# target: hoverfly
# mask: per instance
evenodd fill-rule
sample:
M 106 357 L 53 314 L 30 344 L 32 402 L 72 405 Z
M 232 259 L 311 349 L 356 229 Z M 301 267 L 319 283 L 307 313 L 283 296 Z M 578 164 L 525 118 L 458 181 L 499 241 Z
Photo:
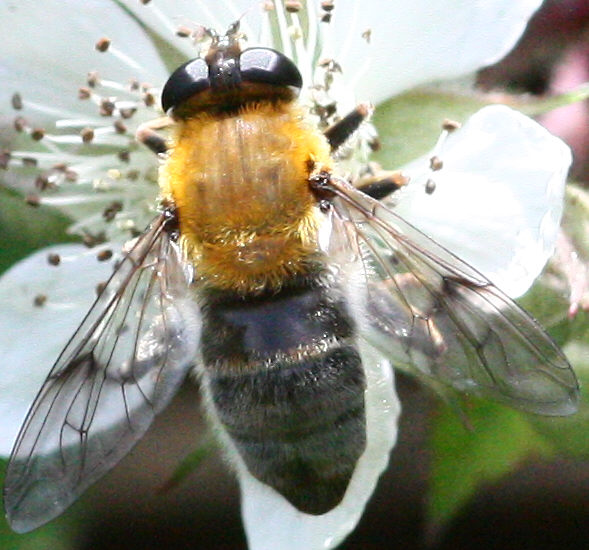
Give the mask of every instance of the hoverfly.
M 493 397 L 517 408 L 548 415 L 570 414 L 576 407 L 579 385 L 564 355 L 537 322 L 474 269 L 410 225 L 377 199 L 391 184 L 353 185 L 335 174 L 332 153 L 352 135 L 367 114 L 363 105 L 323 133 L 313 125 L 296 99 L 303 80 L 292 60 L 269 48 L 240 48 L 236 23 L 222 37 L 210 31 L 212 42 L 206 55 L 183 64 L 170 77 L 162 92 L 162 106 L 174 122 L 175 135 L 170 145 L 148 129 L 142 137 L 146 144 L 166 157 L 160 171 L 161 211 L 118 265 L 110 280 L 57 360 L 35 400 L 20 431 L 7 470 L 4 497 L 8 520 L 15 531 L 26 532 L 56 517 L 128 453 L 175 394 L 190 371 L 198 371 L 208 411 L 243 468 L 305 514 L 322 515 L 335 508 L 344 496 L 366 447 L 366 358 L 360 346 L 368 346 L 397 366 L 406 366 L 460 391 Z

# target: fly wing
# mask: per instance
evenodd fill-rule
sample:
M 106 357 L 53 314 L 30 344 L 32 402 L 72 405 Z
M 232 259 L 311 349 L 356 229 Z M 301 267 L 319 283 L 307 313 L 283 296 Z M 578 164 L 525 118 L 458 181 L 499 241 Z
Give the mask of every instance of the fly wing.
M 166 406 L 177 391 L 194 360 L 200 331 L 198 311 L 189 296 L 189 278 L 182 262 L 181 253 L 166 231 L 166 217 L 162 214 L 151 225 L 121 262 L 76 332 L 58 358 L 30 409 L 16 441 L 6 473 L 4 499 L 8 521 L 16 532 L 27 532 L 54 518 L 75 501 L 83 491 L 113 467 L 143 435 L 157 414 Z
M 332 191 L 339 197 L 335 201 L 335 216 L 343 232 L 361 260 L 367 281 L 365 337 L 398 366 L 410 368 L 460 391 L 488 396 L 520 409 L 547 415 L 566 415 L 576 411 L 579 392 L 577 379 L 563 353 L 532 317 L 473 268 L 436 243 L 377 201 L 369 197 L 344 181 L 334 180 Z

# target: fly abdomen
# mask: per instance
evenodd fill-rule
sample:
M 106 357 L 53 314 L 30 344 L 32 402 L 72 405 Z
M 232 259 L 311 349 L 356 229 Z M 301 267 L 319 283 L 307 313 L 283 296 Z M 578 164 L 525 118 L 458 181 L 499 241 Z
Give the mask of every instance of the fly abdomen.
M 217 417 L 232 440 L 243 461 L 252 475 L 278 491 L 298 509 L 309 514 L 323 514 L 335 507 L 343 497 L 357 462 L 366 446 L 366 426 L 364 402 L 365 378 L 360 356 L 354 345 L 354 325 L 344 300 L 330 298 L 331 290 L 304 279 L 277 293 L 249 299 L 221 297 L 211 298 L 203 309 L 203 355 L 205 366 L 204 380 Z

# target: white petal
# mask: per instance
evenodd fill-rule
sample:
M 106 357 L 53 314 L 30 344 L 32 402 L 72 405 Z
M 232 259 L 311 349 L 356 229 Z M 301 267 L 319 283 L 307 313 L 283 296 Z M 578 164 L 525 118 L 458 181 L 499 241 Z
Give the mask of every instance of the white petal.
M 248 0 L 218 0 L 212 2 L 189 0 L 160 0 L 143 5 L 135 0 L 122 0 L 123 4 L 139 18 L 149 29 L 163 37 L 186 55 L 188 59 L 195 56 L 196 49 L 189 40 L 183 39 L 175 36 L 176 31 L 179 26 L 187 26 L 191 28 L 202 26 L 214 29 L 219 33 L 224 33 L 233 22 L 240 20 L 240 29 L 248 37 L 248 41 L 256 40 L 261 25 L 262 15 L 259 3 Z
M 430 154 L 413 163 L 404 170 L 411 178 L 411 182 L 399 195 L 396 211 L 417 227 L 479 270 L 500 288 L 513 297 L 519 296 L 527 290 L 553 252 L 562 214 L 565 182 L 571 159 L 570 148 L 530 118 L 503 106 L 489 106 L 474 114 L 462 128 L 449 136 L 441 154 L 444 168 L 432 174 L 428 171 Z M 425 192 L 425 181 L 431 176 L 437 185 L 432 195 Z
M 166 78 L 167 72 L 149 36 L 133 19 L 111 0 L 86 0 L 83 4 L 76 0 L 21 0 L 17 2 L 1 2 L 0 7 L 0 28 L 2 36 L 2 49 L 0 53 L 0 75 L 3 84 L 0 93 L 3 111 L 8 104 L 6 99 L 16 92 L 21 92 L 25 100 L 40 102 L 55 108 L 63 108 L 62 118 L 92 107 L 90 103 L 77 101 L 77 89 L 84 85 L 88 71 L 97 70 L 102 77 L 126 83 L 132 78 L 158 85 Z M 111 38 L 113 51 L 120 52 L 123 59 L 134 60 L 126 63 L 112 53 L 101 53 L 95 50 L 96 41 L 104 37 Z
M 353 85 L 357 98 L 378 102 L 400 92 L 428 82 L 451 79 L 470 73 L 503 57 L 513 46 L 523 31 L 528 20 L 541 3 L 541 0 L 417 0 L 409 3 L 401 0 L 373 0 L 369 2 L 358 2 L 354 0 L 338 0 L 335 4 L 332 33 L 334 45 L 332 54 L 343 67 L 346 82 L 354 75 Z M 369 45 L 360 35 L 368 29 L 372 31 Z M 371 60 L 370 66 L 365 62 Z
M 389 454 L 396 441 L 398 416 L 400 411 L 400 405 L 395 392 L 392 370 L 389 364 L 376 356 L 371 350 L 363 349 L 362 356 L 367 372 L 366 408 L 367 428 L 367 447 L 359 461 L 343 501 L 329 513 L 319 516 L 306 515 L 297 510 L 275 491 L 252 477 L 243 466 L 238 469 L 242 495 L 242 515 L 250 550 L 321 550 L 333 548 L 342 541 L 357 524 L 381 474 L 388 464 Z
M 53 363 L 95 298 L 96 285 L 107 278 L 112 270 L 110 262 L 99 262 L 96 258 L 96 249 L 90 250 L 80 245 L 60 245 L 41 250 L 15 265 L 0 277 L 0 347 L 2 354 L 0 377 L 0 455 L 8 455 L 27 411 Z M 52 253 L 59 254 L 62 262 L 57 266 L 49 266 L 47 256 Z M 39 307 L 34 305 L 34 298 L 40 295 L 48 296 L 45 304 Z

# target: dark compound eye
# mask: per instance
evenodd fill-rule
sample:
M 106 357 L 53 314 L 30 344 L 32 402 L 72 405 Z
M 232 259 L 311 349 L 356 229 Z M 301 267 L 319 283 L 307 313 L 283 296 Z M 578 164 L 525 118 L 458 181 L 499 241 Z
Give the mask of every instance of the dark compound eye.
M 279 87 L 286 87 L 298 92 L 302 86 L 302 77 L 295 64 L 287 57 L 281 53 L 268 48 L 252 48 L 244 50 L 239 56 L 239 64 L 236 72 L 235 67 L 235 57 L 223 55 L 223 51 L 219 47 L 219 55 L 211 65 L 203 58 L 192 60 L 179 67 L 169 78 L 162 91 L 162 106 L 165 112 L 177 107 L 186 100 L 203 91 L 213 88 L 217 91 L 222 91 L 229 87 L 238 87 L 243 83 L 266 84 Z M 221 76 L 231 73 L 231 79 L 222 79 Z M 232 67 L 224 67 L 230 63 Z
M 242 51 L 240 58 L 240 68 L 242 81 L 260 83 L 294 88 L 298 90 L 302 87 L 302 78 L 300 73 L 295 64 L 287 57 L 281 53 L 268 48 L 252 48 Z
M 170 76 L 163 89 L 161 99 L 163 111 L 167 112 L 192 96 L 211 87 L 209 76 L 209 67 L 204 59 L 200 58 L 189 61 L 181 66 Z

